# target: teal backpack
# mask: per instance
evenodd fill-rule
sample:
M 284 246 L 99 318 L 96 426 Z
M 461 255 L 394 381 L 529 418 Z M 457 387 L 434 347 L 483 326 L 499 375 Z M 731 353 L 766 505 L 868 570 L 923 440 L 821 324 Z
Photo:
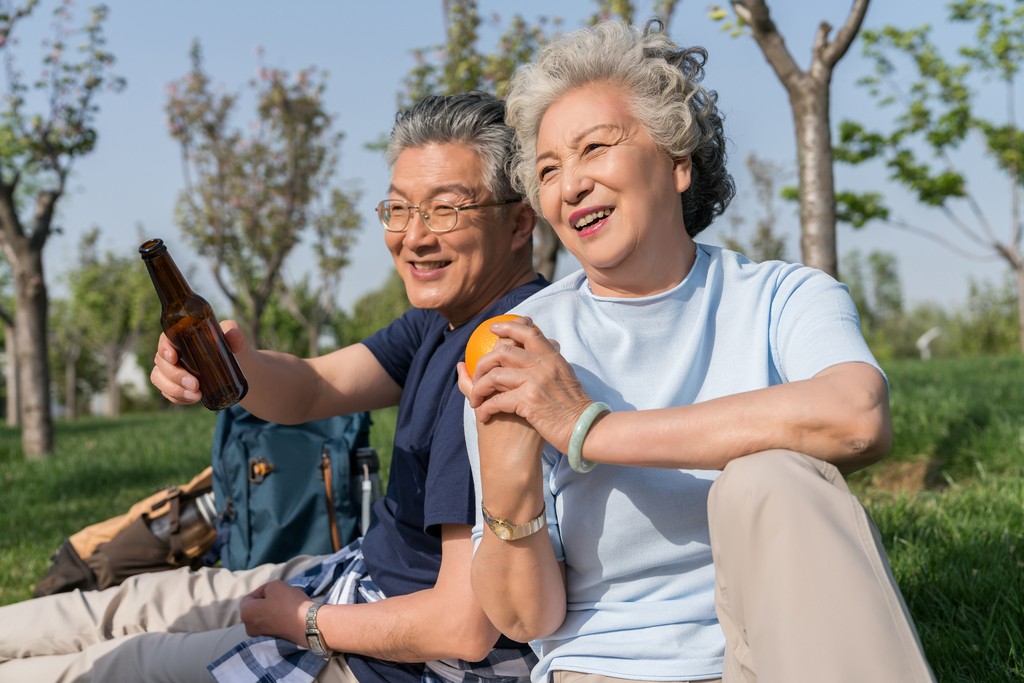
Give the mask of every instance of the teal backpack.
M 369 445 L 370 413 L 345 415 L 294 425 L 284 425 L 263 421 L 236 404 L 218 414 L 212 449 L 213 486 L 217 516 L 218 541 L 206 563 L 220 559 L 223 566 L 237 571 L 268 563 L 282 562 L 299 555 L 323 555 L 336 551 L 358 537 L 369 521 L 369 502 L 380 495 L 380 475 L 376 453 Z

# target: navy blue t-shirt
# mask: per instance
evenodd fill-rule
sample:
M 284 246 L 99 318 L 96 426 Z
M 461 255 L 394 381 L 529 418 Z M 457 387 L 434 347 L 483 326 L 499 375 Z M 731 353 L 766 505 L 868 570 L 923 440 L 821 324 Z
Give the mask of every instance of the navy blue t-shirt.
M 454 330 L 437 312 L 414 309 L 363 342 L 403 391 L 399 407 L 387 493 L 374 504 L 372 520 L 362 542 L 364 562 L 375 584 L 390 598 L 434 587 L 441 564 L 440 524 L 474 524 L 476 519 L 474 486 L 463 433 L 463 397 L 457 386 L 456 364 L 464 359 L 465 347 L 471 334 L 482 321 L 506 312 L 549 284 L 541 277 L 511 291 L 484 312 Z M 351 654 L 347 660 L 359 682 L 418 680 L 423 668 L 421 664 L 396 666 Z M 514 643 L 502 637 L 498 647 L 515 647 Z

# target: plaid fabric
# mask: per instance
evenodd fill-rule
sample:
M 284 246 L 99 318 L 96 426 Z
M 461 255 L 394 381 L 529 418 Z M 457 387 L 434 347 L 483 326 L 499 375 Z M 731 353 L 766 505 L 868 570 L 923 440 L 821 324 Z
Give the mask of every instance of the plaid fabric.
M 240 644 L 207 667 L 217 683 L 312 683 L 328 661 L 289 641 L 268 637 L 256 637 Z M 311 597 L 326 593 L 324 604 L 355 604 L 359 595 L 367 603 L 387 598 L 373 582 L 364 566 L 360 538 L 305 572 L 288 580 Z M 426 662 L 422 683 L 529 683 L 531 670 L 538 660 L 530 649 L 496 649 L 482 662 L 469 663 L 455 659 Z

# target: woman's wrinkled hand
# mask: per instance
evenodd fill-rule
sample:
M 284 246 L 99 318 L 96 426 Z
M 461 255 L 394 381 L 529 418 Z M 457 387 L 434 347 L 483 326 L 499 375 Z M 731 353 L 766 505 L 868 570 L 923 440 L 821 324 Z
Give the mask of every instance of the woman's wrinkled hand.
M 307 647 L 305 635 L 305 614 L 313 603 L 301 589 L 281 581 L 274 581 L 261 586 L 241 599 L 240 614 L 249 637 L 270 636 L 288 640 L 302 647 Z
M 150 379 L 152 383 L 168 401 L 177 404 L 186 405 L 198 402 L 202 397 L 199 387 L 198 379 L 187 370 L 180 361 L 177 351 L 163 332 L 159 338 L 158 347 Z M 229 347 L 241 364 L 243 357 L 249 348 L 245 335 L 234 320 L 226 320 L 220 323 Z
M 530 318 L 520 318 L 515 321 L 496 323 L 489 328 L 500 337 L 515 343 L 496 344 L 494 349 L 478 361 L 473 377 L 469 376 L 464 364 L 458 366 L 460 390 L 468 399 L 480 423 L 486 424 L 498 413 L 515 414 L 524 419 L 549 443 L 562 452 L 567 452 L 572 431 L 578 418 L 592 401 L 587 395 L 567 361 L 560 355 L 557 342 L 548 339 L 533 326 Z

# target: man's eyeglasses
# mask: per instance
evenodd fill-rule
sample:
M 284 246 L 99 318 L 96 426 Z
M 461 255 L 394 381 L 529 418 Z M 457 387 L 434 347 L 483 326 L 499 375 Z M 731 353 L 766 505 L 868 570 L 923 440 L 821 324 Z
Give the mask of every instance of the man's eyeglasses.
M 457 207 L 450 201 L 438 199 L 425 200 L 416 205 L 411 205 L 400 200 L 383 200 L 377 207 L 379 219 L 385 230 L 392 232 L 401 232 L 405 231 L 414 210 L 418 212 L 427 228 L 434 233 L 445 233 L 455 229 L 460 211 L 515 203 L 523 200 L 517 198 L 503 201 Z

